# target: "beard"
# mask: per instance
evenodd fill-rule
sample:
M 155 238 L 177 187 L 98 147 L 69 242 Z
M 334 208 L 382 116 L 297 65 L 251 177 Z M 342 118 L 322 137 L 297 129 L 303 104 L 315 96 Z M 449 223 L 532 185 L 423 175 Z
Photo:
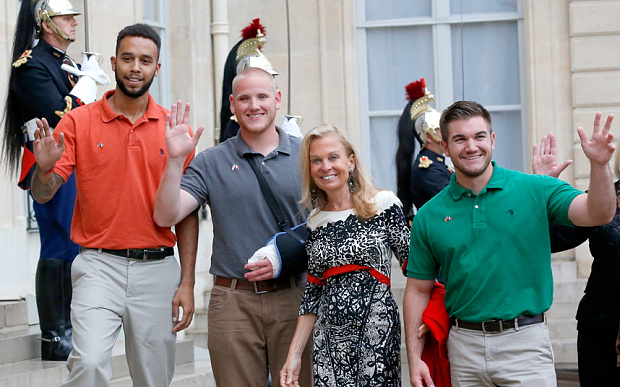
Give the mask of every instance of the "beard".
M 467 169 L 462 163 L 452 160 L 455 169 L 459 171 L 462 174 L 470 178 L 474 178 L 479 176 L 483 174 L 487 169 L 491 161 L 491 157 L 487 157 L 484 163 L 481 168 L 475 169 Z
M 154 80 L 154 75 L 146 82 L 144 86 L 137 90 L 129 90 L 123 82 L 118 73 L 118 67 L 115 71 L 115 78 L 117 85 L 121 91 L 127 96 L 131 98 L 138 98 L 145 94 L 149 89 Z

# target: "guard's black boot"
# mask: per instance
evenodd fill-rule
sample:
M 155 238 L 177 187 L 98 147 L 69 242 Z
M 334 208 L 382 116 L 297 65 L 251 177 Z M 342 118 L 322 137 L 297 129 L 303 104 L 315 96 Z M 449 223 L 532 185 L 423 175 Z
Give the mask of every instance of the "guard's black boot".
M 63 260 L 41 259 L 38 264 L 35 282 L 37 301 L 37 305 L 42 336 L 41 341 L 41 356 L 42 360 L 49 360 L 66 361 L 72 349 L 72 344 L 65 336 L 65 305 L 63 288 L 64 282 L 65 265 Z

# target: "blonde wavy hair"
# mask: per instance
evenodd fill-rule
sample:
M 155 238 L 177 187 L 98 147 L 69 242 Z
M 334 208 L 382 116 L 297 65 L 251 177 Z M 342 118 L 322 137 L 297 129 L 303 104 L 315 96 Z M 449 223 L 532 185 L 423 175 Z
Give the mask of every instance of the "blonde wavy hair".
M 353 145 L 345 136 L 343 132 L 334 126 L 325 124 L 314 128 L 305 135 L 301 145 L 299 156 L 299 163 L 300 173 L 302 180 L 302 200 L 299 202 L 309 210 L 317 209 L 316 213 L 320 212 L 322 207 L 329 201 L 326 192 L 320 189 L 314 182 L 310 174 L 311 165 L 310 160 L 310 146 L 314 140 L 330 136 L 335 137 L 344 147 L 349 158 L 352 154 L 355 162 L 355 166 L 351 174 L 355 182 L 356 190 L 352 195 L 352 200 L 353 208 L 358 218 L 362 221 L 370 219 L 378 212 L 373 200 L 376 190 L 369 175 L 365 171 L 362 167 L 356 151 Z M 316 201 L 312 200 L 311 193 L 312 189 L 316 191 L 317 197 Z

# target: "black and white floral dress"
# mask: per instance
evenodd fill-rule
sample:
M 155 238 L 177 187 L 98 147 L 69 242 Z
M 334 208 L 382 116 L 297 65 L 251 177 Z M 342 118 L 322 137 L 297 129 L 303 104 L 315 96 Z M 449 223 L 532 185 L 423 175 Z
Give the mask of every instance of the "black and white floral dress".
M 401 266 L 405 265 L 409 248 L 409 231 L 399 199 L 391 191 L 379 191 L 374 198 L 378 211 L 376 216 L 363 223 L 358 220 L 353 210 L 332 212 L 323 210 L 307 220 L 309 235 L 306 247 L 309 255 L 308 284 L 300 309 L 300 315 L 313 312 L 317 317 L 313 337 L 313 359 L 315 386 L 401 386 L 400 350 L 401 338 L 399 313 L 390 288 L 391 261 L 393 254 L 398 259 Z

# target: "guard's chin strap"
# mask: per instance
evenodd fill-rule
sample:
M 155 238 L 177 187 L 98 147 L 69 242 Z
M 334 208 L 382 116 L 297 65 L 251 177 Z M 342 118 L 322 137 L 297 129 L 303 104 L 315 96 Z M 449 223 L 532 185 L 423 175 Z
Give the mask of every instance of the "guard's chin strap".
M 440 129 L 431 129 L 426 132 L 432 137 L 432 138 L 435 142 L 439 144 L 441 143 L 441 140 L 435 131 Z
M 74 42 L 76 40 L 70 38 L 62 31 L 59 28 L 51 19 L 48 15 L 46 10 L 45 12 L 45 10 L 41 12 L 41 22 L 47 24 L 53 32 L 57 33 L 61 38 L 65 40 L 70 42 Z

